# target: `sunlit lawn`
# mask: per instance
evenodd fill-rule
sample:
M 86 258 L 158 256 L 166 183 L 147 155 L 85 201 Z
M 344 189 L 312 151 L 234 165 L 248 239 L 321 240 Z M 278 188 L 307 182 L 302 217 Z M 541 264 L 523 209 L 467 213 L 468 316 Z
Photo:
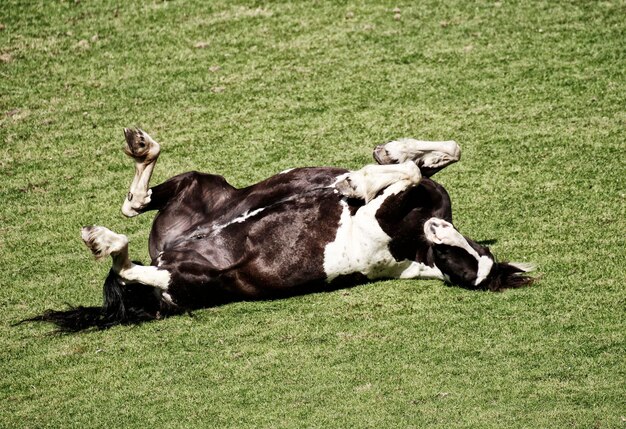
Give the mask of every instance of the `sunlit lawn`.
M 277 428 L 624 427 L 626 418 L 625 264 L 626 198 L 625 176 L 626 2 L 587 2 L 431 1 L 396 3 L 352 2 L 197 2 L 4 1 L 0 7 L 0 333 L 0 427 L 156 427 Z M 51 325 L 11 325 L 20 319 L 68 305 L 99 305 L 108 263 L 96 264 L 80 241 L 79 227 L 99 223 L 130 236 L 133 257 L 147 261 L 147 240 L 152 214 L 126 220 L 119 211 L 132 175 L 132 165 L 121 151 L 123 127 L 140 125 L 164 145 L 153 184 L 191 168 L 225 175 L 233 185 L 245 186 L 291 166 L 328 165 L 357 168 L 371 161 L 371 148 L 399 136 L 458 141 L 463 149 L 463 160 L 435 176 L 452 195 L 456 226 L 467 236 L 490 242 L 499 259 L 536 262 L 540 279 L 534 287 L 500 294 L 471 292 L 432 281 L 383 281 L 348 290 L 277 301 L 232 304 L 148 324 L 65 336 L 51 335 Z

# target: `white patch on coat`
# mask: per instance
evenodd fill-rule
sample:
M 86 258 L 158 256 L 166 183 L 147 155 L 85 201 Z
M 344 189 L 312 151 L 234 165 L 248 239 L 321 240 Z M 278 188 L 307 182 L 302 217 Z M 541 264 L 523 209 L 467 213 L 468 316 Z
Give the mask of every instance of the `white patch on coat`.
M 243 223 L 244 222 L 251 217 L 255 216 L 256 214 L 260 213 L 265 210 L 265 207 L 261 208 L 259 208 L 254 210 L 250 212 L 248 211 L 242 215 L 232 220 L 229 224 L 239 223 Z
M 247 211 L 243 214 L 222 225 L 216 225 L 213 229 L 217 231 L 221 230 L 233 224 L 246 222 L 245 221 L 248 219 L 260 213 L 264 210 L 265 210 L 265 207 L 261 208 L 259 208 L 252 211 Z
M 340 203 L 342 207 L 342 211 L 335 239 L 324 248 L 324 270 L 329 282 L 341 275 L 346 275 L 354 273 L 362 273 L 370 279 L 385 278 L 403 278 L 428 277 L 441 278 L 441 273 L 437 270 L 412 261 L 396 261 L 388 247 L 391 239 L 382 229 L 375 217 L 376 213 L 386 199 L 406 189 L 408 184 L 402 182 L 397 182 L 385 189 L 381 195 L 359 209 L 355 214 L 351 215 L 347 201 L 343 199 Z
M 296 168 L 291 168 L 284 170 L 279 173 L 280 174 L 285 174 L 290 172 L 294 170 Z
M 458 247 L 464 250 L 476 259 L 478 265 L 477 276 L 474 283 L 476 285 L 480 284 L 489 274 L 494 264 L 493 259 L 485 255 L 481 256 L 478 253 L 467 241 L 463 235 L 458 232 L 451 223 L 439 218 L 431 218 L 424 223 L 424 232 L 428 240 L 432 243 Z
M 481 256 L 478 261 L 477 277 L 475 280 L 474 285 L 478 285 L 487 278 L 494 264 L 494 260 L 487 256 Z

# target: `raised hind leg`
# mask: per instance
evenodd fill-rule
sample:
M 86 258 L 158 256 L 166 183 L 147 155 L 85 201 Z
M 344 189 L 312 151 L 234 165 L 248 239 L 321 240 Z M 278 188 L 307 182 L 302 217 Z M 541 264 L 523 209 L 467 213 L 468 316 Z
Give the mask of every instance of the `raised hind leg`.
M 107 228 L 100 226 L 88 226 L 81 229 L 81 237 L 96 259 L 102 259 L 108 256 L 112 256 L 112 270 L 120 276 L 125 283 L 138 283 L 154 287 L 164 292 L 167 291 L 170 284 L 171 276 L 168 271 L 155 266 L 144 266 L 135 264 L 129 259 L 128 244 L 128 238 L 124 235 L 115 233 Z
M 145 211 L 151 200 L 152 192 L 149 188 L 149 182 L 160 152 L 160 145 L 146 133 L 139 129 L 134 130 L 125 128 L 124 131 L 126 142 L 124 150 L 127 155 L 134 159 L 135 163 L 135 174 L 126 198 L 122 206 L 122 213 L 128 217 L 133 217 Z
M 429 177 L 445 167 L 460 160 L 461 152 L 459 145 L 453 141 L 422 141 L 408 138 L 404 138 L 381 145 L 375 148 L 373 155 L 378 164 L 385 165 L 402 163 L 408 161 L 414 161 L 420 169 L 423 176 Z
M 396 183 L 400 183 L 400 187 L 406 189 L 419 183 L 422 177 L 419 169 L 414 162 L 409 161 L 399 164 L 383 165 L 369 164 L 358 170 L 347 173 L 334 185 L 337 190 L 347 197 L 363 199 L 366 203 L 370 201 L 382 190 Z

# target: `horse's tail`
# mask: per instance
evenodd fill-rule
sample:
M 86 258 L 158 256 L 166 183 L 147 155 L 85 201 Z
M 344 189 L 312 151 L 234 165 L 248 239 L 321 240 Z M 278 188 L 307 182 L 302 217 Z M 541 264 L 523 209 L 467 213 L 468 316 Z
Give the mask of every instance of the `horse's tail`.
M 111 269 L 104 283 L 103 290 L 103 304 L 101 308 L 101 323 L 97 327 L 102 329 L 121 324 L 136 324 L 158 318 L 161 314 L 161 301 L 153 286 L 138 284 L 125 284 L 117 272 Z
M 104 283 L 103 290 L 103 303 L 101 307 L 70 306 L 68 310 L 47 310 L 41 314 L 18 322 L 18 324 L 36 321 L 54 323 L 57 327 L 59 332 L 77 332 L 92 329 L 104 329 L 121 324 L 136 324 L 155 319 L 161 317 L 166 309 L 161 308 L 162 304 L 153 287 L 139 284 L 126 285 L 118 274 L 111 269 Z

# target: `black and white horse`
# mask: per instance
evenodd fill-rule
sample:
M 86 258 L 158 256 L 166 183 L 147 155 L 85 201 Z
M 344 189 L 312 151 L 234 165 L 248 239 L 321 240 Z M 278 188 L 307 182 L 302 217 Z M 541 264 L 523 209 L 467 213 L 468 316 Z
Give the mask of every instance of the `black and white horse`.
M 268 299 L 340 288 L 382 278 L 415 279 L 419 278 L 440 279 L 466 288 L 496 291 L 528 285 L 533 279 L 523 274 L 531 268 L 524 264 L 497 262 L 489 249 L 461 235 L 452 224 L 451 202 L 445 188 L 428 178 L 442 168 L 459 160 L 460 150 L 455 141 L 433 142 L 404 139 L 378 146 L 374 151 L 376 163 L 355 171 L 323 167 L 291 169 L 244 189 L 233 188 L 222 176 L 192 172 L 180 174 L 150 189 L 149 181 L 160 152 L 160 145 L 143 131 L 125 129 L 125 152 L 135 160 L 135 175 L 122 208 L 123 214 L 130 217 L 149 211 L 157 211 L 149 237 L 150 266 L 143 266 L 130 260 L 127 237 L 100 226 L 82 228 L 82 239 L 97 258 L 112 257 L 112 267 L 104 285 L 104 305 L 100 308 L 80 307 L 65 311 L 49 311 L 32 319 L 56 322 L 62 329 L 75 330 L 156 319 L 167 315 L 239 300 Z

